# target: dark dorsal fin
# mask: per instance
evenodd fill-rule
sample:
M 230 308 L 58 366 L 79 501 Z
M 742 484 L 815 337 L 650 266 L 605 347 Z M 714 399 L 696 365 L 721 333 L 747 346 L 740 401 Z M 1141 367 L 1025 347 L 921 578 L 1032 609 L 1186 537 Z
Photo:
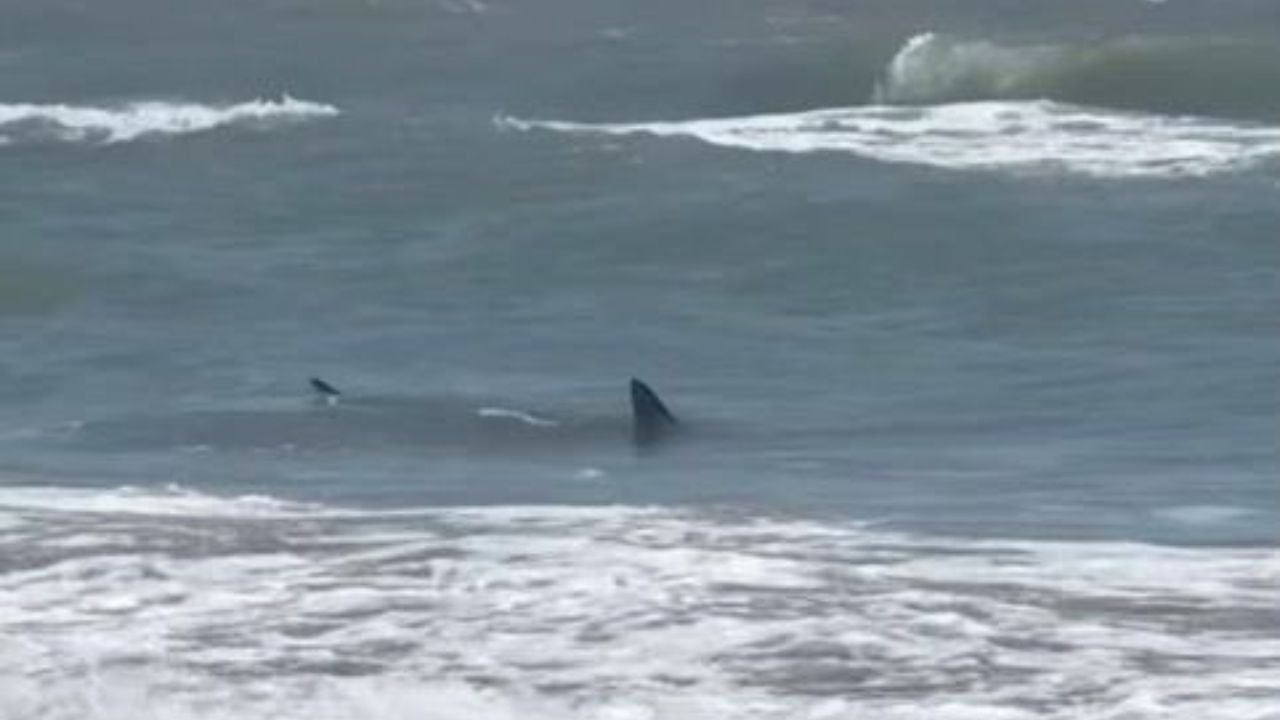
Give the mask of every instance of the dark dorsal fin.
M 633 433 L 635 442 L 641 445 L 653 443 L 658 440 L 673 426 L 677 424 L 677 420 L 653 389 L 639 379 L 632 378 L 630 382 L 630 392 L 633 415 Z
M 337 398 L 341 395 L 340 391 L 327 382 L 319 378 L 313 377 L 308 381 L 313 390 L 329 402 L 336 402 Z

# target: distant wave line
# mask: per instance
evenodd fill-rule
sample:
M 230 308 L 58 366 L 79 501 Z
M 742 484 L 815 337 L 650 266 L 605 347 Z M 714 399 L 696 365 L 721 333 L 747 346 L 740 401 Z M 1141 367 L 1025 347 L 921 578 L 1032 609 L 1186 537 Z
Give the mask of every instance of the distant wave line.
M 149 100 L 113 105 L 94 105 L 15 103 L 11 104 L 0 103 L 0 146 L 9 145 L 21 140 L 55 140 L 67 142 L 124 143 L 151 136 L 177 136 L 203 132 L 230 125 L 265 127 L 340 115 L 340 110 L 333 105 L 294 98 L 286 94 L 277 99 L 259 99 L 233 104 L 211 104 Z
M 921 106 L 874 105 L 738 117 L 631 123 L 586 123 L 501 117 L 494 119 L 499 130 L 523 132 L 544 131 L 582 135 L 635 136 L 694 139 L 717 146 L 752 151 L 800 154 L 822 152 L 844 153 L 882 162 L 921 165 L 957 170 L 991 170 L 1120 178 L 1161 178 L 1194 177 L 1241 171 L 1280 159 L 1280 127 L 1205 118 L 1116 111 L 1040 100 L 968 102 Z

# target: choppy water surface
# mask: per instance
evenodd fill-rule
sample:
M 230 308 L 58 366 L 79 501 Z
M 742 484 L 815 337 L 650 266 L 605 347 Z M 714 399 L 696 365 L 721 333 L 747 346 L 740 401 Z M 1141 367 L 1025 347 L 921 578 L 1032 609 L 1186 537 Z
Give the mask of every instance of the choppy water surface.
M 1280 247 L 1280 16 L 1273 2 L 802 3 L 434 2 L 127 3 L 18 2 L 0 12 L 0 718 L 932 718 L 1279 719 L 1277 374 Z M 652 382 L 681 421 L 672 442 L 632 446 L 626 381 L 635 375 Z M 309 396 L 312 375 L 343 389 L 336 406 Z

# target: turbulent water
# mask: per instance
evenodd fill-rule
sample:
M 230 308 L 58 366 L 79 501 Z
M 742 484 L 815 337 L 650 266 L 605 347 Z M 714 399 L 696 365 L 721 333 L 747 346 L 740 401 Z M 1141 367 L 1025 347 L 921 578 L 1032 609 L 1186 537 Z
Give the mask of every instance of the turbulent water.
M 0 720 L 284 718 L 757 719 L 1280 719 L 1280 445 L 1280 323 L 1280 7 L 1273 2 L 906 0 L 841 3 L 400 0 L 19 2 L 0 12 Z M 655 445 L 633 445 L 626 382 L 647 379 L 679 418 L 676 432 Z M 311 376 L 339 387 L 338 403 L 311 396 Z

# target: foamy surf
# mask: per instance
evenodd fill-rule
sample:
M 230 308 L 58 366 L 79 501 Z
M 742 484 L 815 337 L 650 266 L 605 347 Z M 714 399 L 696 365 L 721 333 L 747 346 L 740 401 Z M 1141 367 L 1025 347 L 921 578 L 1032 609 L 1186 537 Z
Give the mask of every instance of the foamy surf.
M 24 140 L 55 140 L 67 142 L 122 143 L 153 136 L 178 136 L 204 132 L 227 126 L 238 126 L 267 128 L 279 125 L 338 115 L 339 109 L 331 105 L 296 99 L 286 95 L 277 100 L 263 99 L 227 105 L 156 101 L 144 101 L 115 105 L 28 104 L 0 104 L 0 146 Z
M 922 537 L 859 525 L 650 508 L 520 507 L 353 512 L 270 499 L 222 499 L 179 488 L 108 490 L 9 487 L 0 495 L 0 719 L 47 720 L 141 717 L 188 718 L 703 718 L 743 719 L 844 718 L 1123 718 L 1272 719 L 1280 675 L 1280 643 L 1274 599 L 1280 588 L 1280 556 L 1272 549 L 1174 549 L 1135 544 L 978 541 Z M 265 501 L 287 510 L 263 516 L 255 511 Z
M 994 170 L 1048 174 L 1068 174 L 1120 178 L 1160 178 L 1201 176 L 1240 171 L 1280 160 L 1280 128 L 1194 117 L 1173 117 L 1072 106 L 1048 101 L 987 101 L 913 107 L 877 105 L 731 118 L 642 123 L 601 124 L 498 118 L 499 128 L 521 131 L 547 131 L 580 135 L 639 136 L 692 139 L 718 146 L 758 152 L 791 153 L 842 153 L 883 162 L 921 165 L 957 170 Z
M 275 518 L 294 517 L 320 511 L 317 506 L 280 500 L 262 495 L 244 495 L 226 498 L 202 494 L 175 484 L 160 488 L 143 488 L 127 486 L 104 490 L 30 486 L 0 487 L 0 515 L 7 512 L 95 514 L 113 514 L 186 517 Z

